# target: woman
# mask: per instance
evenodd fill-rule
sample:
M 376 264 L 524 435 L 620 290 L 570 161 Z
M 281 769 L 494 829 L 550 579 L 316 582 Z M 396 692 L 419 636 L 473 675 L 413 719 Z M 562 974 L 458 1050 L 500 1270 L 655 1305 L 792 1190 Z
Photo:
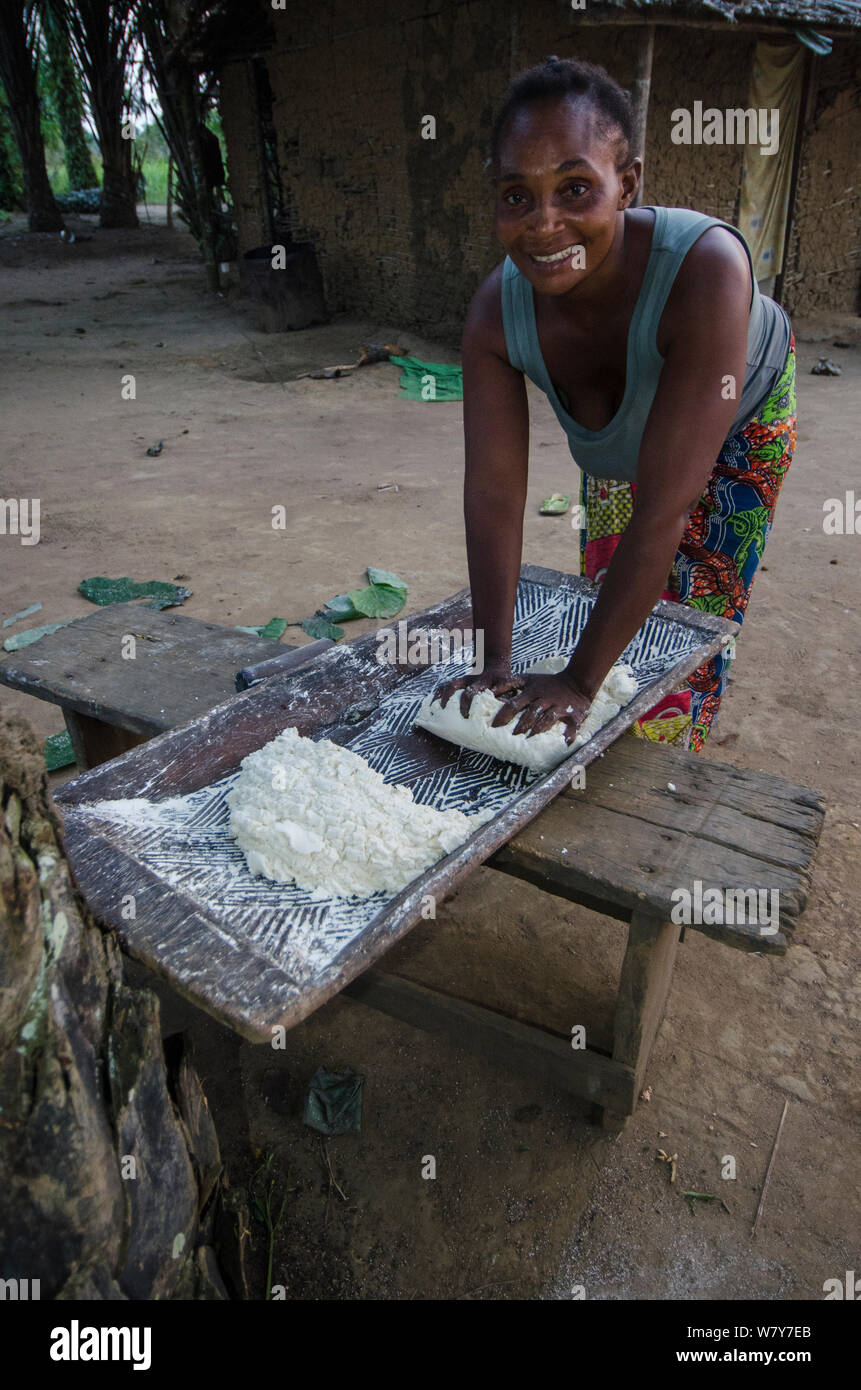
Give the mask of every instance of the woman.
M 490 162 L 496 188 L 495 231 L 508 256 L 482 283 L 470 306 L 463 335 L 466 531 L 474 626 L 485 629 L 484 672 L 447 682 L 437 692 L 443 704 L 458 690 L 465 717 L 476 692 L 489 687 L 504 703 L 493 722 L 532 736 L 561 720 L 570 743 L 604 677 L 662 596 L 742 622 L 781 484 L 795 445 L 795 342 L 783 309 L 759 294 L 746 242 L 729 224 L 686 209 L 633 207 L 643 165 L 631 152 L 632 120 L 629 97 L 601 67 L 553 57 L 515 77 L 494 124 Z M 592 613 L 565 671 L 555 676 L 515 676 L 510 665 L 514 606 L 520 566 L 528 455 L 526 374 L 544 390 L 569 438 L 571 452 L 582 470 L 586 528 L 581 534 L 581 572 L 601 585 Z M 682 694 L 664 701 L 640 721 L 639 733 L 703 748 L 726 683 L 726 654 L 695 670 Z

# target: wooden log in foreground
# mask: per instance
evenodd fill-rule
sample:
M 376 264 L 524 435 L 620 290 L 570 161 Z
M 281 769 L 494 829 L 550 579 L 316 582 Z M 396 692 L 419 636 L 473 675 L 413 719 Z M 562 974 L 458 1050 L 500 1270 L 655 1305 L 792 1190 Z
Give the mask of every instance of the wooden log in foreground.
M 43 756 L 28 723 L 14 716 L 0 714 L 0 1279 L 38 1281 L 42 1299 L 224 1299 L 243 1296 L 246 1290 L 223 1278 L 212 1244 L 213 1232 L 231 1226 L 217 1136 L 182 1034 L 168 1040 L 166 1065 L 156 996 L 124 984 L 121 955 L 115 939 L 96 926 L 72 880 L 64 852 L 62 822 L 49 795 Z

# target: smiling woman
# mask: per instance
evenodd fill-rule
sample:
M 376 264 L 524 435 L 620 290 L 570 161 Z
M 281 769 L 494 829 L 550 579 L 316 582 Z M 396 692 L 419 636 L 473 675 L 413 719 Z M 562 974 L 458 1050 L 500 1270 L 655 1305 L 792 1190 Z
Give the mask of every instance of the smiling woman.
M 495 232 L 507 255 L 473 297 L 463 335 L 466 536 L 475 628 L 485 630 L 485 671 L 444 684 L 437 692 L 443 706 L 458 690 L 464 717 L 478 691 L 490 688 L 504 703 L 493 722 L 521 733 L 539 734 L 560 720 L 572 742 L 602 681 L 661 596 L 742 622 L 781 484 L 795 448 L 794 338 L 785 311 L 759 293 L 746 241 L 731 224 L 686 208 L 634 207 L 643 161 L 633 150 L 629 95 L 599 66 L 554 57 L 514 77 L 494 122 L 489 163 L 495 195 Z M 581 534 L 581 572 L 602 585 L 595 607 L 565 670 L 557 675 L 519 676 L 511 671 L 511 641 L 526 496 L 529 428 L 525 376 L 545 391 L 581 470 L 586 527 Z M 684 689 L 638 721 L 641 735 L 702 749 L 726 686 L 726 655 L 696 670 Z

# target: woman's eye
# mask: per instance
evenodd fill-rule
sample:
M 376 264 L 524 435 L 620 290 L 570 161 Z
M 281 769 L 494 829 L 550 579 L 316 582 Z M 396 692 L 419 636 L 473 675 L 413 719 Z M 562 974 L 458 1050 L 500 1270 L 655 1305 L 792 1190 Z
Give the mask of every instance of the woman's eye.
M 580 181 L 572 181 L 563 188 L 562 192 L 566 195 L 570 194 L 576 198 L 581 197 L 589 193 L 590 189 L 588 185 Z M 505 205 L 513 207 L 521 205 L 516 200 L 525 201 L 525 196 L 520 192 L 512 191 L 501 196 L 502 200 Z

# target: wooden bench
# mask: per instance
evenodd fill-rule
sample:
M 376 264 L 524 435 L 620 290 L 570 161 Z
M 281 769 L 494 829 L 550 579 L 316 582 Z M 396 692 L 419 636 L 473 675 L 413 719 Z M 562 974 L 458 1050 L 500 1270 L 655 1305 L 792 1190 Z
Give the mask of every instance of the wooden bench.
M 427 1031 L 447 1034 L 455 1044 L 543 1078 L 596 1105 L 603 1126 L 618 1130 L 635 1108 L 669 991 L 676 951 L 686 929 L 670 919 L 680 890 L 696 891 L 696 883 L 779 892 L 779 929 L 764 936 L 755 925 L 691 923 L 692 928 L 739 950 L 783 954 L 807 899 L 813 859 L 825 812 L 819 795 L 768 774 L 750 772 L 626 736 L 590 767 L 584 790 L 566 790 L 488 859 L 485 865 L 626 923 L 628 934 L 616 1006 L 612 1054 L 589 1047 L 574 1052 L 569 1038 L 370 967 L 342 988 L 349 997 Z M 82 758 L 91 766 L 117 754 L 117 739 L 140 741 L 183 722 L 229 698 L 236 686 L 236 667 L 284 654 L 284 646 L 177 615 L 118 604 L 83 619 L 0 661 L 0 681 L 61 705 Z M 148 644 L 146 665 L 121 660 L 120 639 L 131 632 Z M 314 653 L 305 646 L 290 659 L 302 664 Z
M 0 682 L 60 707 L 80 772 L 117 756 L 157 734 L 179 726 L 219 704 L 236 691 L 236 670 L 295 648 L 173 612 L 154 610 L 139 602 L 109 605 L 14 653 L 0 655 Z M 130 636 L 141 646 L 142 661 L 130 660 L 122 654 Z

